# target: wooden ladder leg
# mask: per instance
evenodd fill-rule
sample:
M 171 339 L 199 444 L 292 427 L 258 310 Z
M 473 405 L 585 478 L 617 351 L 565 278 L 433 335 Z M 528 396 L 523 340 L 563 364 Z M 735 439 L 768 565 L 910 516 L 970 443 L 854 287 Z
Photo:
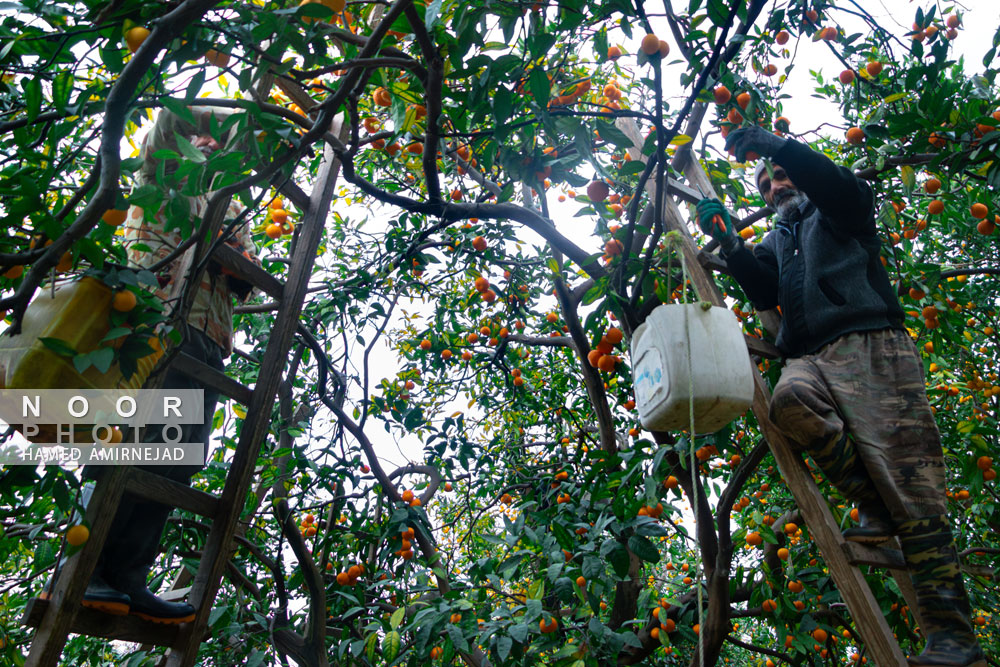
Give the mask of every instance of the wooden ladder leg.
M 330 207 L 340 166 L 328 146 L 301 230 L 302 230 L 284 289 L 273 333 L 268 342 L 261 364 L 261 370 L 251 398 L 242 432 L 221 498 L 220 511 L 213 522 L 189 599 L 197 611 L 195 620 L 186 627 L 171 647 L 166 663 L 167 667 L 193 667 L 202 638 L 207 630 L 208 617 L 218 591 L 238 522 L 255 468 L 256 459 L 270 426 L 271 412 L 311 275 L 312 266 L 322 235 L 323 225 Z
M 29 654 L 25 663 L 26 667 L 54 667 L 59 664 L 62 651 L 81 605 L 82 598 L 108 535 L 126 485 L 129 469 L 125 466 L 112 466 L 97 481 L 87 508 L 87 517 L 90 528 L 89 538 L 79 552 L 65 562 L 50 594 L 49 604 L 34 636 Z
M 784 480 L 792 494 L 829 569 L 830 574 L 854 618 L 856 628 L 878 667 L 897 667 L 906 665 L 906 660 L 888 625 L 860 568 L 850 564 L 841 546 L 844 541 L 838 525 L 831 514 L 827 502 L 814 482 L 800 455 L 793 451 L 786 439 L 768 417 L 768 391 L 760 375 L 756 374 L 753 408 Z

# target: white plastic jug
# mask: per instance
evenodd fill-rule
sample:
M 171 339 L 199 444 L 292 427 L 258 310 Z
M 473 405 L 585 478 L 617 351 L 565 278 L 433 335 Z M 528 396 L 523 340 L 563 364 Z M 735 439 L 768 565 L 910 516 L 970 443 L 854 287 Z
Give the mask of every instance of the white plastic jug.
M 689 384 L 693 387 L 695 431 L 699 434 L 711 433 L 721 428 L 745 412 L 752 402 L 754 386 L 751 364 L 740 326 L 733 313 L 722 307 L 705 308 L 697 304 L 667 304 L 658 306 L 635 331 L 631 343 L 635 398 L 641 423 L 645 429 L 665 431 L 690 428 L 689 405 Z M 693 380 L 689 381 L 689 353 Z

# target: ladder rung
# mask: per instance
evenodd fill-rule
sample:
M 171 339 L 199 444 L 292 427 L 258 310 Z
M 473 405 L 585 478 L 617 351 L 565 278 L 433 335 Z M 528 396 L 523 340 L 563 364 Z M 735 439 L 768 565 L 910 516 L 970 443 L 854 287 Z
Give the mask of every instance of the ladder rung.
M 757 337 L 744 334 L 744 338 L 749 351 L 753 354 L 764 358 L 773 359 L 779 358 L 781 355 L 780 351 L 775 346 L 768 342 Z
M 881 547 L 875 547 L 853 542 L 845 541 L 841 546 L 851 565 L 869 565 L 879 567 L 906 570 L 906 565 L 902 551 Z
M 260 289 L 275 299 L 281 299 L 283 291 L 283 283 L 262 268 L 258 266 L 240 252 L 225 244 L 221 244 L 214 252 L 212 256 L 221 266 L 232 272 L 235 276 Z
M 304 190 L 280 172 L 273 175 L 271 179 L 271 183 L 276 186 L 281 193 L 283 195 L 293 202 L 298 209 L 304 214 L 308 210 L 310 203 L 310 197 Z
M 169 646 L 173 644 L 181 626 L 160 624 L 143 620 L 136 616 L 117 616 L 86 608 L 80 608 L 70 631 L 77 634 L 161 646 Z M 28 600 L 21 622 L 24 626 L 38 628 L 50 604 L 49 600 L 35 598 Z
M 703 194 L 696 189 L 668 177 L 668 192 L 678 196 L 688 203 L 695 204 L 702 199 L 709 195 Z
M 133 468 L 129 473 L 126 485 L 126 491 L 142 498 L 186 510 L 205 517 L 214 518 L 218 510 L 219 500 L 216 496 L 190 487 L 186 485 L 138 468 Z
M 697 258 L 702 267 L 709 271 L 727 274 L 729 273 L 728 267 L 724 259 L 713 253 L 700 250 L 697 256 Z
M 253 391 L 225 374 L 185 353 L 179 352 L 172 361 L 171 367 L 188 376 L 196 379 L 206 386 L 212 388 L 244 405 L 249 405 Z

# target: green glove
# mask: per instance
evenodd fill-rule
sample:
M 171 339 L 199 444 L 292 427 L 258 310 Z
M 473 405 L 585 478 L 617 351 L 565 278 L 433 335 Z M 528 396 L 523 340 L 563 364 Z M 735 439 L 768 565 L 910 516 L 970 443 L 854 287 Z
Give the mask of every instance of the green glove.
M 698 222 L 702 232 L 721 242 L 728 236 L 736 235 L 732 225 L 729 213 L 718 199 L 706 198 L 698 202 L 696 209 L 698 213 Z
M 718 199 L 706 198 L 698 202 L 696 206 L 699 228 L 706 234 L 718 241 L 724 254 L 731 252 L 740 242 L 740 237 L 736 234 L 735 227 L 732 222 L 729 213 L 724 206 Z

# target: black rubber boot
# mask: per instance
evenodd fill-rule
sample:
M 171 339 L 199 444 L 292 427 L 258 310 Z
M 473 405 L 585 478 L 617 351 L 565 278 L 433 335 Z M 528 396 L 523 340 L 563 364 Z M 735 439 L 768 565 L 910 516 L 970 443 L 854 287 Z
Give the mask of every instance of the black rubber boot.
M 130 503 L 131 509 L 126 520 L 120 524 L 116 519 L 113 533 L 105 545 L 102 573 L 108 583 L 115 589 L 129 596 L 131 602 L 129 613 L 149 621 L 166 624 L 175 624 L 193 621 L 195 613 L 193 606 L 185 602 L 170 602 L 162 600 L 148 589 L 147 578 L 158 553 L 158 548 L 167 518 L 172 510 L 167 506 L 147 501 Z
M 187 602 L 168 602 L 158 597 L 149 590 L 147 582 L 150 567 L 137 567 L 123 573 L 115 579 L 114 584 L 115 588 L 127 594 L 130 599 L 130 605 L 129 614 L 134 615 L 151 622 L 165 624 L 179 624 L 193 621 L 195 617 L 195 608 Z
M 945 516 L 933 516 L 901 522 L 898 528 L 898 535 L 916 593 L 922 625 L 920 629 L 927 641 L 923 652 L 918 656 L 907 657 L 910 667 L 987 667 L 986 660 L 970 622 L 971 605 L 965 588 L 953 536 Z
M 892 536 L 894 527 L 887 511 L 879 504 L 863 502 L 858 505 L 859 521 L 859 526 L 852 527 L 844 530 L 843 535 L 845 540 L 867 544 L 876 544 L 887 541 Z

